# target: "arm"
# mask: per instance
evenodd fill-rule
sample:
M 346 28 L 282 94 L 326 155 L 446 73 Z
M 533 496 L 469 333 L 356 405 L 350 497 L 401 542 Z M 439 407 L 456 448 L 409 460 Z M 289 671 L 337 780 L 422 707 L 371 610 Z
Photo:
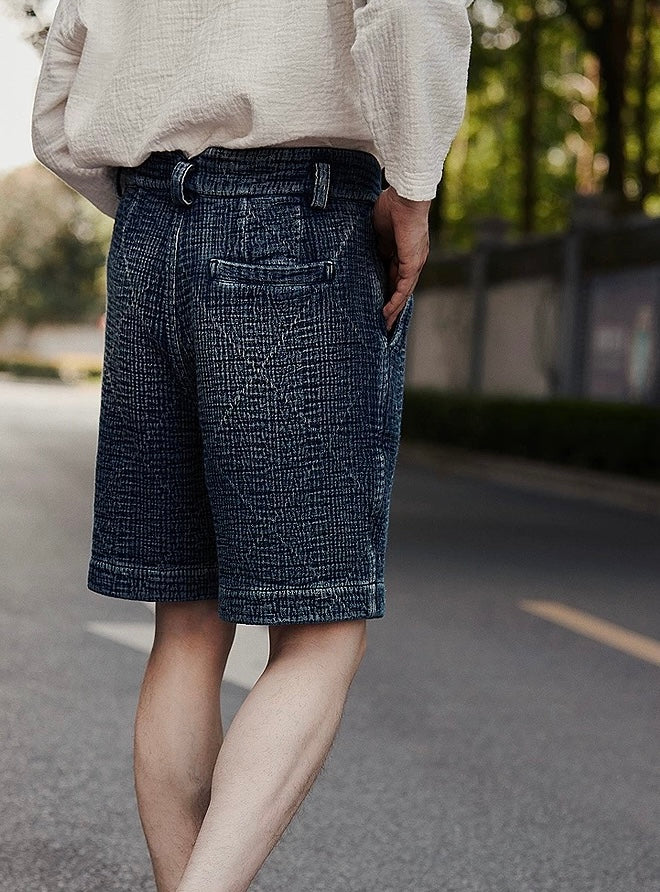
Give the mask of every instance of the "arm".
M 465 111 L 468 66 L 471 46 L 471 31 L 466 8 L 472 0 L 353 0 L 355 30 L 356 34 L 351 52 L 357 71 L 362 109 L 378 151 L 384 160 L 385 176 L 398 195 L 417 201 L 433 200 L 442 175 L 444 163 Z
M 74 80 L 85 39 L 85 28 L 77 15 L 77 0 L 60 0 L 45 44 L 32 112 L 31 135 L 33 152 L 39 161 L 108 216 L 114 218 L 118 203 L 114 180 L 115 167 L 83 168 L 75 165 L 68 148 L 65 133 L 65 109 L 70 90 Z

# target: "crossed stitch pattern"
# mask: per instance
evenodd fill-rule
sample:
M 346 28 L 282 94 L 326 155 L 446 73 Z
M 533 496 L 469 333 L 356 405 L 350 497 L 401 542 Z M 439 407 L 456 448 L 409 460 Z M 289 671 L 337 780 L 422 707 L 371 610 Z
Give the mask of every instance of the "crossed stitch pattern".
M 232 414 L 240 403 L 245 393 L 257 378 L 261 378 L 271 389 L 276 397 L 285 400 L 288 407 L 290 403 L 288 391 L 283 393 L 270 376 L 266 374 L 266 367 L 273 357 L 283 348 L 288 335 L 290 335 L 293 329 L 304 313 L 304 308 L 289 328 L 284 332 L 279 341 L 265 359 L 262 364 L 258 366 L 251 361 L 243 349 L 230 335 L 224 325 L 216 325 L 216 329 L 234 349 L 241 358 L 251 369 L 253 376 L 246 381 L 237 398 L 220 419 L 220 423 L 224 423 L 228 417 Z M 316 432 L 315 427 L 299 407 L 295 407 L 294 411 L 307 426 L 308 430 Z M 343 313 L 344 318 L 350 322 L 361 343 L 365 343 L 353 321 L 347 314 Z M 353 398 L 347 406 L 344 414 L 341 419 L 342 422 L 357 401 L 354 393 Z M 366 493 L 359 479 L 353 475 L 349 475 L 364 496 Z M 331 439 L 321 456 L 334 447 L 334 441 Z
M 138 303 L 138 296 L 133 284 L 129 266 L 123 247 L 124 232 L 131 213 L 135 206 L 134 200 L 128 210 L 122 231 L 120 243 L 118 247 L 120 257 L 124 267 L 125 275 L 125 283 L 132 298 L 122 309 L 121 316 L 117 323 L 114 336 L 108 356 L 109 360 L 114 358 L 114 353 L 122 339 L 121 336 L 128 327 L 129 319 L 140 320 L 151 340 L 155 341 L 151 336 Z M 135 453 L 141 451 L 141 447 L 138 443 L 136 431 L 125 415 L 125 408 L 114 384 L 109 361 L 106 370 L 108 396 L 110 391 L 114 391 L 115 397 L 114 403 L 123 422 L 125 432 L 130 432 L 131 440 Z M 245 391 L 249 388 L 254 381 L 254 377 L 247 380 L 234 405 L 239 404 Z M 119 470 L 121 479 L 125 478 L 129 468 L 127 463 L 124 459 Z M 238 345 L 232 342 L 234 347 L 248 365 L 252 364 Z M 166 569 L 166 563 L 163 555 L 159 552 L 158 568 Z M 254 550 L 268 530 L 264 530 L 261 537 L 254 542 L 250 551 Z M 275 531 L 285 547 L 291 550 L 291 546 Z M 183 216 L 179 225 L 176 229 L 175 244 L 183 221 Z M 267 360 L 278 351 L 280 345 L 276 344 Z M 292 326 L 299 320 L 304 313 L 304 306 Z M 250 507 L 237 490 L 238 494 L 246 508 Z M 233 405 L 225 415 L 229 415 L 234 410 Z M 285 340 L 287 331 L 281 337 L 281 343 Z M 256 377 L 260 377 L 260 370 L 256 369 Z M 227 478 L 232 486 L 236 488 L 234 482 Z M 294 551 L 295 557 L 300 558 L 300 554 Z M 136 311 L 134 313 L 128 312 L 132 310 Z
M 224 413 L 220 421 L 224 423 L 240 403 L 247 389 L 259 379 L 266 382 L 277 398 L 284 401 L 288 408 L 291 408 L 287 392 L 280 389 L 273 381 L 266 368 L 268 364 L 285 345 L 297 324 L 309 306 L 309 298 L 301 310 L 287 328 L 280 331 L 278 341 L 259 365 L 248 357 L 244 350 L 231 336 L 224 325 L 215 325 L 215 330 L 230 344 L 250 370 L 250 376 L 241 389 L 238 397 Z M 236 492 L 249 514 L 260 522 L 261 532 L 253 542 L 249 552 L 242 554 L 243 559 L 256 549 L 270 528 L 290 552 L 300 561 L 301 557 L 300 553 L 284 540 L 277 529 L 272 529 L 273 519 L 268 524 L 268 518 L 258 518 L 254 506 L 246 501 L 234 481 L 219 468 L 220 473 Z M 334 452 L 335 438 L 339 436 L 343 421 L 355 405 L 356 398 L 353 394 L 335 428 L 335 436 L 328 439 L 319 458 L 324 458 L 328 452 L 332 460 L 339 462 Z M 299 408 L 294 408 L 297 417 L 312 431 L 317 430 Z M 283 511 L 290 506 L 296 493 L 293 489 L 281 509 Z M 360 343 L 365 344 L 352 319 L 344 315 L 358 336 Z M 350 475 L 363 497 L 366 493 L 360 482 L 354 475 Z M 293 433 L 297 432 L 293 420 L 289 418 L 284 421 Z M 271 304 L 271 313 L 275 311 Z M 359 558 L 355 566 L 363 559 Z M 218 438 L 217 433 L 212 439 Z
M 275 519 L 264 516 L 258 516 L 253 506 L 244 499 L 236 483 L 219 469 L 220 474 L 228 481 L 252 516 L 257 517 L 261 521 L 262 533 L 258 538 L 254 540 L 249 550 L 242 553 L 242 559 L 246 559 L 256 548 L 261 542 L 269 529 L 280 539 L 289 552 L 293 553 L 296 558 L 300 559 L 300 553 L 288 541 L 284 540 L 277 529 L 271 529 Z M 278 507 L 278 517 L 283 516 L 292 503 L 296 493 L 296 489 L 290 488 L 290 493 L 283 505 Z M 306 532 L 296 520 L 296 529 L 299 535 L 298 539 L 304 538 Z M 292 432 L 296 434 L 296 428 L 291 420 L 286 420 L 286 424 Z M 287 517 L 287 524 L 291 524 L 292 518 L 297 518 L 294 512 Z M 320 455 L 325 456 L 326 452 L 332 449 L 333 442 Z M 344 414 L 349 414 L 350 406 Z M 335 457 L 331 452 L 331 458 L 335 461 Z M 351 475 L 351 479 L 356 482 L 356 478 Z M 359 558 L 354 567 L 361 561 Z M 360 486 L 358 491 L 363 492 Z
M 304 305 L 301 313 L 294 319 L 289 328 L 281 333 L 279 340 L 263 362 L 261 368 L 256 368 L 241 348 L 229 335 L 223 326 L 221 333 L 232 345 L 252 372 L 252 376 L 223 417 L 222 422 L 234 411 L 248 388 L 254 381 L 256 377 L 261 377 L 266 366 L 281 348 L 306 309 Z M 342 305 L 337 304 L 332 308 L 339 312 L 365 350 L 373 350 L 373 345 L 368 343 L 353 318 Z M 344 251 L 350 239 L 360 224 L 359 220 L 353 218 L 332 259 L 336 263 Z M 373 504 L 370 516 L 372 523 L 377 510 L 382 510 L 382 501 L 384 494 L 384 481 L 381 481 L 378 492 L 378 498 Z M 335 438 L 330 438 L 321 456 L 325 458 L 326 452 L 331 451 L 332 460 L 339 461 L 334 452 Z M 343 421 L 353 407 L 356 399 L 354 395 L 336 429 L 336 436 L 338 436 Z M 348 474 L 362 496 L 366 499 L 366 492 L 356 475 Z M 308 429 L 314 431 L 314 427 L 298 407 L 294 410 L 302 421 L 307 425 Z M 281 392 L 270 378 L 264 378 L 274 391 L 279 399 L 284 398 Z M 382 402 L 386 397 L 389 382 L 385 381 L 381 391 L 381 411 L 383 411 Z M 250 551 L 254 550 L 264 537 L 265 530 L 259 539 L 255 540 Z M 379 453 L 378 459 L 381 469 L 384 464 L 383 458 Z M 283 507 L 291 505 L 291 496 Z M 360 562 L 359 558 L 353 569 Z M 236 488 L 232 480 L 231 485 Z M 249 511 L 254 514 L 253 508 Z M 343 474 L 347 472 L 342 468 Z
M 286 396 L 280 389 L 275 386 L 271 379 L 262 368 L 253 368 L 254 374 L 243 389 L 241 394 L 259 378 L 267 384 L 278 399 L 284 400 L 288 408 L 291 408 Z M 222 333 L 238 352 L 246 364 L 251 365 L 250 360 L 228 334 L 223 327 Z M 300 409 L 293 409 L 300 418 L 310 431 L 316 430 Z M 323 452 L 319 457 L 324 457 L 329 450 L 334 460 L 336 455 L 332 452 L 335 442 L 333 438 L 326 445 Z M 337 423 L 340 430 L 343 419 L 351 410 L 355 402 L 354 398 L 346 407 L 342 416 Z M 297 431 L 291 419 L 285 419 L 285 422 L 293 433 Z M 223 418 L 227 418 L 240 402 L 239 398 Z M 293 490 L 282 509 L 289 506 L 295 494 Z M 356 478 L 351 475 L 358 486 L 360 492 L 364 492 Z M 260 540 L 256 540 L 253 547 L 256 547 Z M 233 487 L 234 482 L 230 481 Z
M 267 384 L 277 399 L 283 401 L 287 408 L 291 408 L 289 392 L 280 390 L 264 368 L 256 368 L 244 351 L 231 338 L 225 330 L 223 333 L 253 373 L 232 406 L 226 411 L 225 416 L 229 416 L 237 408 L 249 387 L 258 382 Z M 121 339 L 121 335 L 127 327 L 131 317 L 137 322 L 136 316 L 145 327 L 145 333 L 155 341 L 146 325 L 141 309 L 137 303 L 137 296 L 129 272 L 128 265 L 124 251 L 123 232 L 119 248 L 126 271 L 128 287 L 132 299 L 123 309 L 122 316 L 117 324 L 116 341 L 112 346 L 111 354 Z M 329 439 L 322 453 L 323 458 L 329 452 L 332 460 L 338 461 L 334 448 L 344 420 L 355 405 L 354 393 L 334 433 Z M 334 308 L 339 311 L 362 345 L 373 350 L 373 344 L 367 344 L 352 315 L 348 314 L 343 306 L 338 305 Z M 264 367 L 274 357 L 285 343 L 301 314 L 299 314 L 290 327 L 280 335 L 280 343 L 276 344 L 264 361 Z M 304 424 L 309 431 L 316 431 L 314 425 L 300 408 L 294 410 L 300 423 Z M 342 469 L 362 495 L 366 496 L 365 490 L 357 476 Z M 343 240 L 335 259 L 341 254 L 354 229 L 352 226 Z M 286 418 L 285 422 L 289 430 L 296 432 L 296 426 L 293 418 Z M 292 490 L 282 510 L 290 506 L 295 494 Z M 259 539 L 253 542 L 251 552 L 261 542 L 267 530 L 265 530 Z M 134 208 L 134 204 L 128 208 L 125 223 L 129 220 Z M 253 507 L 248 506 L 239 492 L 240 497 L 253 516 L 256 516 Z M 136 313 L 127 313 L 128 309 L 135 309 Z M 283 544 L 292 552 L 291 546 L 284 542 Z M 299 553 L 295 549 L 292 553 L 299 557 Z M 296 529 L 301 532 L 299 522 Z M 112 384 L 111 375 L 107 381 Z M 234 482 L 230 480 L 230 484 L 235 488 Z M 336 588 L 335 584 L 326 588 Z M 122 420 L 127 424 L 125 415 Z M 160 344 L 156 344 L 163 352 Z

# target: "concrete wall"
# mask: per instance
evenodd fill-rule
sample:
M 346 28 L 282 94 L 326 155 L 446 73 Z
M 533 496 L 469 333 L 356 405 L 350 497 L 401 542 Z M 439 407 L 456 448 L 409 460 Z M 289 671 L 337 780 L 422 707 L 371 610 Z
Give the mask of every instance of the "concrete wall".
M 483 393 L 546 396 L 550 394 L 550 375 L 554 362 L 558 297 L 551 280 L 530 279 L 506 283 L 491 288 L 488 295 L 484 360 Z
M 550 278 L 537 278 L 510 282 L 491 287 L 488 292 L 485 331 L 482 393 L 493 393 L 544 396 L 550 393 L 556 362 L 558 303 L 559 297 L 555 283 Z M 466 289 L 458 287 L 419 290 L 415 292 L 415 307 L 410 329 L 407 353 L 407 385 L 412 386 L 426 386 L 448 391 L 464 390 L 468 387 L 471 349 L 473 302 Z
M 103 327 L 91 324 L 41 325 L 28 334 L 20 324 L 10 323 L 0 329 L 0 355 L 5 356 L 13 354 L 29 354 L 38 359 L 55 359 L 69 355 L 85 357 L 91 360 L 95 358 L 102 359 L 103 351 Z
M 406 365 L 407 382 L 410 386 L 433 387 L 444 390 L 464 390 L 467 386 L 469 375 L 470 347 L 472 316 L 472 300 L 462 288 L 449 289 L 416 290 L 414 311 L 408 334 Z

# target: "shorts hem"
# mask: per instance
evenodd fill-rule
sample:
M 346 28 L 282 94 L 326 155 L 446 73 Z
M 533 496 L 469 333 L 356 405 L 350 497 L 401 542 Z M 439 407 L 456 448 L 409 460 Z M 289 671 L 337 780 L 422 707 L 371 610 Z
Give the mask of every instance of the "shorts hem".
M 386 591 L 384 582 L 377 582 L 319 586 L 279 587 L 232 587 L 220 584 L 218 614 L 224 621 L 249 625 L 258 625 L 331 622 L 343 620 L 380 618 L 384 616 Z
M 190 601 L 217 598 L 218 576 L 217 566 L 196 566 L 165 569 L 161 568 L 135 567 L 118 565 L 96 559 L 91 559 L 88 566 L 87 586 L 91 591 L 108 596 L 127 600 L 161 602 Z
M 317 623 L 347 620 L 381 618 L 385 613 L 386 588 L 383 581 L 335 585 L 286 587 L 268 586 L 249 586 L 237 587 L 218 584 L 218 566 L 168 568 L 118 565 L 94 558 L 89 560 L 87 586 L 92 591 L 103 595 L 126 600 L 158 602 L 180 602 L 210 599 L 218 600 L 218 615 L 225 621 L 248 625 Z

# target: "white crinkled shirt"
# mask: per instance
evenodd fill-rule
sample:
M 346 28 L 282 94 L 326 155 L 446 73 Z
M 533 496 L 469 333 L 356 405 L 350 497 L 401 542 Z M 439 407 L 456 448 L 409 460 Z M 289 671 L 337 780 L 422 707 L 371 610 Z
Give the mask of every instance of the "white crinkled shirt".
M 137 166 L 153 151 L 180 150 L 190 158 L 212 145 L 240 148 L 276 145 L 320 145 L 362 149 L 376 156 L 388 181 L 400 195 L 415 200 L 432 200 L 442 175 L 444 161 L 464 115 L 471 36 L 467 10 L 469 0 L 207 0 L 60 0 L 47 38 L 32 111 L 32 147 L 39 161 L 110 217 L 116 214 L 115 168 Z

